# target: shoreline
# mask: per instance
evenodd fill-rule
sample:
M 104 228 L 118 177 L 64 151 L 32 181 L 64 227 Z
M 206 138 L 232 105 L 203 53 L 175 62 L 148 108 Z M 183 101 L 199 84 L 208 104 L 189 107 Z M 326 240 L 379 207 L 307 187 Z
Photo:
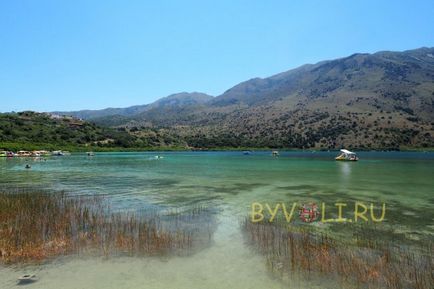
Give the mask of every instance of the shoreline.
M 65 145 L 47 144 L 9 143 L 7 142 L 0 142 L 0 150 L 12 151 L 27 150 L 25 151 L 44 150 L 59 150 L 72 152 L 76 153 L 81 152 L 149 152 L 162 152 L 166 151 L 175 152 L 177 151 L 182 152 L 189 152 L 224 151 L 266 151 L 277 150 L 281 151 L 312 152 L 332 152 L 339 151 L 340 148 L 325 149 L 311 148 L 301 149 L 303 148 L 283 147 L 276 148 L 274 147 L 222 147 L 202 148 L 180 147 L 163 146 L 155 147 L 106 147 L 84 146 Z M 434 152 L 434 147 L 429 147 L 425 148 L 417 147 L 413 148 L 409 147 L 395 148 L 380 148 L 372 149 L 351 147 L 351 150 L 361 152 Z

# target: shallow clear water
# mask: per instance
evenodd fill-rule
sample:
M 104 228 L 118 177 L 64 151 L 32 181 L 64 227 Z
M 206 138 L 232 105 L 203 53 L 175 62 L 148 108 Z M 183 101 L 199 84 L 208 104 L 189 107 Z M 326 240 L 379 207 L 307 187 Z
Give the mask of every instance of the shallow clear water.
M 150 153 L 98 153 L 92 158 L 80 153 L 64 157 L 51 157 L 44 160 L 0 158 L 0 187 L 40 187 L 45 189 L 60 190 L 75 194 L 105 194 L 118 210 L 154 209 L 162 209 L 200 205 L 216 208 L 217 228 L 213 235 L 212 245 L 189 257 L 147 258 L 88 259 L 72 257 L 31 268 L 0 268 L 0 288 L 14 287 L 16 278 L 26 270 L 36 271 L 41 280 L 28 286 L 34 288 L 128 288 L 287 288 L 289 284 L 284 284 L 267 273 L 264 260 L 244 244 L 239 223 L 241 219 L 249 214 L 252 202 L 270 203 L 283 202 L 325 202 L 331 206 L 336 202 L 347 202 L 350 209 L 355 200 L 378 204 L 385 202 L 388 208 L 384 225 L 390 227 L 404 239 L 413 240 L 432 238 L 434 231 L 434 153 L 373 152 L 360 153 L 360 162 L 334 162 L 335 153 L 319 152 L 281 152 L 280 157 L 272 158 L 269 152 L 255 152 L 250 155 L 244 155 L 240 152 L 156 152 Z M 290 282 L 290 288 L 299 288 L 305 285 L 301 280 Z M 334 225 L 328 229 L 339 231 L 341 227 Z M 27 171 L 24 167 L 28 162 L 33 167 Z M 314 287 L 321 285 L 314 282 L 308 285 Z M 164 158 L 155 159 L 157 154 Z

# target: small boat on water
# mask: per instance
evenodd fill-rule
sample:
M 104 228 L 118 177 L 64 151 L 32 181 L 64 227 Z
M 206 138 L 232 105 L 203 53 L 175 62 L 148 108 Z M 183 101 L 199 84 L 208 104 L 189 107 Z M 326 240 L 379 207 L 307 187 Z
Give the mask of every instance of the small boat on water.
M 277 157 L 275 156 L 279 156 L 279 151 L 275 150 L 272 151 L 272 156 Z
M 87 152 L 87 156 L 94 156 L 94 152 Z
M 17 156 L 22 157 L 31 157 L 32 155 L 32 153 L 28 151 L 24 151 L 22 150 L 17 152 Z
M 252 154 L 252 151 L 243 151 L 244 156 L 245 155 L 249 155 Z
M 18 284 L 25 284 L 32 283 L 36 281 L 37 281 L 36 276 L 35 274 L 27 274 L 20 276 L 18 279 Z
M 49 156 L 51 154 L 47 151 L 43 150 L 37 150 L 32 152 L 32 156 L 39 157 L 45 156 Z
M 4 150 L 0 150 L 0 157 L 35 157 L 33 158 L 47 157 L 51 155 L 54 156 L 59 156 L 70 155 L 71 153 L 67 151 L 56 150 L 56 151 L 38 150 L 29 151 L 21 150 L 16 152 Z
M 340 151 L 341 153 L 334 159 L 337 161 L 358 161 L 359 159 L 356 154 L 356 153 L 350 151 L 345 149 L 341 149 Z
M 52 151 L 51 154 L 53 156 L 64 156 L 64 153 L 63 152 L 59 150 L 60 151 Z

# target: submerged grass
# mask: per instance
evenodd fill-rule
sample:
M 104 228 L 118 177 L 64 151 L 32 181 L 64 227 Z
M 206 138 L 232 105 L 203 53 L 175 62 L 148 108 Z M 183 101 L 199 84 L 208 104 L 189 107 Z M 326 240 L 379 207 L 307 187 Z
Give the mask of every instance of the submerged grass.
M 245 218 L 242 225 L 249 243 L 260 252 L 265 255 L 269 269 L 277 275 L 290 277 L 296 274 L 305 278 L 316 276 L 334 280 L 342 284 L 351 285 L 357 288 L 378 288 L 399 289 L 403 288 L 430 289 L 434 288 L 434 266 L 433 243 L 429 242 L 422 246 L 415 248 L 401 246 L 388 242 L 382 242 L 378 240 L 371 234 L 357 236 L 357 238 L 349 240 L 343 240 L 335 238 L 323 233 L 319 234 L 309 229 L 286 225 L 282 223 L 272 223 L 268 222 L 252 223 L 249 218 Z
M 162 223 L 162 218 L 158 213 L 144 214 L 129 212 L 112 212 L 104 197 L 92 196 L 72 196 L 62 193 L 15 191 L 11 192 L 0 192 L 0 262 L 9 263 L 39 262 L 60 255 L 90 253 L 104 256 L 117 254 L 140 255 L 160 255 L 192 248 L 198 238 L 203 232 L 196 227 L 201 225 L 195 222 L 192 228 L 184 228 L 170 225 L 171 221 L 166 219 Z M 200 218 L 197 211 L 183 213 L 184 218 L 191 221 Z M 209 242 L 212 234 L 207 232 L 208 239 L 202 238 L 200 242 Z

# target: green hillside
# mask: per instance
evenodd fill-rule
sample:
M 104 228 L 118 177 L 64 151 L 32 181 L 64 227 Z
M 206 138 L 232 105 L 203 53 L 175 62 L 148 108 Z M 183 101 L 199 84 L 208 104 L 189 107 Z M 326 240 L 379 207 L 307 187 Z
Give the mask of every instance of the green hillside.
M 135 138 L 124 131 L 120 131 L 110 128 L 101 127 L 91 123 L 70 117 L 59 117 L 44 113 L 29 112 L 9 113 L 0 114 L 0 149 L 16 150 L 23 149 L 29 150 L 34 149 L 52 149 L 67 148 L 73 150 L 92 147 L 99 148 L 124 147 L 131 147 L 135 145 Z

